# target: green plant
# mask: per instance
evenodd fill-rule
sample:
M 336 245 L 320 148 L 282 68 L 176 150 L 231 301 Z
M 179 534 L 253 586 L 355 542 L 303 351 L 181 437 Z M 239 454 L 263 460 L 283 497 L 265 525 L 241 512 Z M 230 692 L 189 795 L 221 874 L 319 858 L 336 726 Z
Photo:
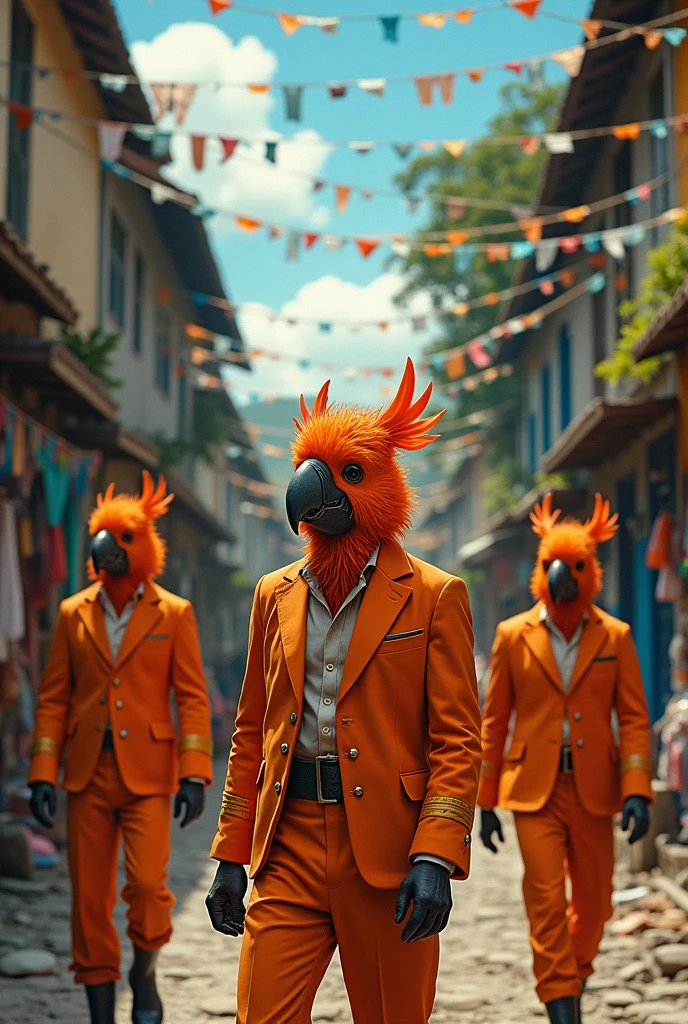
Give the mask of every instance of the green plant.
M 557 472 L 549 474 L 541 472 L 536 472 L 534 479 L 534 484 L 539 490 L 546 491 L 563 491 L 571 489 L 573 485 L 573 474 L 566 472 Z
M 149 435 L 149 439 L 158 448 L 160 455 L 160 467 L 163 472 L 167 470 L 175 468 L 192 450 L 191 442 L 178 438 L 169 439 L 159 432 L 155 432 Z
M 112 357 L 119 344 L 120 337 L 118 333 L 106 333 L 99 327 L 92 328 L 86 335 L 81 335 L 78 331 L 62 326 L 60 338 L 62 342 L 96 379 L 110 389 L 120 388 L 124 382 L 111 376 Z
M 641 284 L 639 293 L 635 298 L 624 301 L 619 307 L 619 313 L 625 320 L 613 355 L 597 365 L 595 373 L 613 385 L 625 380 L 637 379 L 647 383 L 654 376 L 662 363 L 662 356 L 654 356 L 637 363 L 633 360 L 632 350 L 636 343 L 648 328 L 664 305 L 676 292 L 688 276 L 688 218 L 684 218 L 671 231 L 666 241 L 648 254 L 647 263 L 650 271 Z
M 512 508 L 523 494 L 527 485 L 526 476 L 513 456 L 505 456 L 493 453 L 493 461 L 484 482 L 484 499 L 486 511 L 490 515 Z
M 228 443 L 231 437 L 231 426 L 228 417 L 213 401 L 197 396 L 194 406 L 192 435 L 189 439 L 178 437 L 171 439 L 157 431 L 148 436 L 160 451 L 160 465 L 163 470 L 173 468 L 189 455 L 201 459 L 210 465 L 213 461 L 214 449 Z

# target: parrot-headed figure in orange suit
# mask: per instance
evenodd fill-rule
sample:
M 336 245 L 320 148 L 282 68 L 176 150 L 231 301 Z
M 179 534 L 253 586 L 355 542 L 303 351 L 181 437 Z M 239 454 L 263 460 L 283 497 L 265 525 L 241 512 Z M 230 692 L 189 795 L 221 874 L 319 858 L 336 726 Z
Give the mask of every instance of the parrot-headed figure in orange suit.
M 523 890 L 530 923 L 537 991 L 553 1024 L 580 1024 L 580 998 L 610 912 L 614 858 L 612 815 L 621 810 L 624 831 L 634 822 L 628 842 L 635 843 L 648 831 L 652 796 L 649 722 L 639 665 L 629 627 L 594 605 L 602 586 L 602 570 L 595 553 L 599 543 L 611 540 L 617 528 L 617 515 L 610 516 L 610 505 L 597 493 L 592 517 L 584 523 L 560 519 L 549 493 L 530 516 L 540 541 L 530 588 L 536 603 L 531 610 L 499 624 L 493 646 L 490 681 L 483 718 L 483 760 L 478 800 L 481 809 L 481 837 L 485 847 L 497 853 L 493 837 L 504 838 L 495 805 L 512 810 L 525 867 Z M 509 749 L 504 750 L 511 717 L 516 712 Z M 566 873 L 573 889 L 570 905 L 566 896 Z
M 114 493 L 114 483 L 98 499 L 89 521 L 91 544 L 88 571 L 93 585 L 62 602 L 39 696 L 29 778 L 32 813 L 43 826 L 51 828 L 57 807 L 56 792 L 61 755 L 67 754 L 62 786 L 67 792 L 68 859 L 72 886 L 72 944 L 74 981 L 85 984 L 92 1024 L 115 1024 L 115 982 L 120 976 L 120 944 L 113 922 L 119 842 L 124 844 L 126 880 L 122 895 L 128 906 L 128 933 L 135 953 L 129 979 L 133 992 L 133 1024 L 160 1024 L 163 1008 L 156 988 L 155 966 L 160 947 L 170 939 L 173 897 L 166 886 L 172 792 L 176 792 L 174 813 L 184 827 L 203 813 L 204 787 L 212 781 L 210 715 L 194 613 L 190 603 L 164 590 L 154 581 L 165 569 L 166 546 L 155 525 L 173 499 L 161 477 L 157 487 L 145 471 L 141 496 Z M 171 705 L 174 696 L 181 736 L 179 745 Z
M 310 412 L 303 398 L 293 451 L 295 471 L 286 493 L 287 516 L 293 530 L 306 536 L 305 558 L 260 580 L 252 612 L 248 658 L 213 855 L 220 863 L 206 902 L 213 927 L 226 935 L 244 934 L 238 981 L 238 1024 L 302 1024 L 310 1018 L 314 995 L 337 946 L 355 1024 L 427 1024 L 432 1008 L 438 959 L 438 934 L 446 925 L 451 907 L 450 878 L 464 879 L 470 868 L 470 844 L 480 756 L 479 717 L 469 602 L 464 582 L 405 553 L 400 541 L 412 522 L 413 495 L 396 452 L 420 449 L 436 438 L 430 432 L 442 414 L 421 418 L 430 400 L 430 386 L 414 401 L 415 372 L 409 359 L 396 397 L 385 410 L 328 404 L 328 384 L 321 389 Z M 245 911 L 247 863 L 255 883 Z

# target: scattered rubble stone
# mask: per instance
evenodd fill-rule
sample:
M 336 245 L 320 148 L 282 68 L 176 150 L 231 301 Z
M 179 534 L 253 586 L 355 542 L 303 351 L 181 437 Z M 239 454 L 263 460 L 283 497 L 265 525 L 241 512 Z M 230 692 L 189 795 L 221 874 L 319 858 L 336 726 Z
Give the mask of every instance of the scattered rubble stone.
M 219 995 L 215 994 L 203 1000 L 198 1006 L 203 1012 L 216 1017 L 235 1017 L 237 1012 L 236 1001 L 227 995 Z
M 654 957 L 665 975 L 672 976 L 678 971 L 688 967 L 688 944 L 684 943 L 674 943 L 661 946 L 654 949 Z
M 57 970 L 57 962 L 54 954 L 41 950 L 18 950 L 3 956 L 0 960 L 0 973 L 6 977 L 19 978 L 34 975 L 54 974 Z
M 602 997 L 606 1005 L 614 1007 L 626 1007 L 632 1004 L 641 1002 L 641 996 L 636 992 L 629 988 L 616 988 L 607 990 L 602 993 Z

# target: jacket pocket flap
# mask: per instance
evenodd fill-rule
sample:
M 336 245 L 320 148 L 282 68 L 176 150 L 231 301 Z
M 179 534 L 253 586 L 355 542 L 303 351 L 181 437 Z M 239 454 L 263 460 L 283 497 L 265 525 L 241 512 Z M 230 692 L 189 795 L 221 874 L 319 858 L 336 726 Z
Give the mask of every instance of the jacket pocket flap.
M 256 780 L 256 785 L 260 786 L 263 780 L 264 775 L 265 771 L 266 763 L 265 759 L 263 759 L 260 765 Z
M 151 733 L 154 739 L 159 740 L 174 740 L 176 737 L 176 730 L 173 722 L 169 721 L 163 722 L 153 722 L 150 726 Z
M 419 771 L 400 773 L 400 778 L 407 797 L 413 801 L 420 801 L 425 798 L 430 774 L 430 769 L 424 769 Z
M 508 751 L 505 755 L 504 760 L 508 762 L 517 762 L 523 759 L 526 749 L 526 741 L 516 740 L 512 742 Z

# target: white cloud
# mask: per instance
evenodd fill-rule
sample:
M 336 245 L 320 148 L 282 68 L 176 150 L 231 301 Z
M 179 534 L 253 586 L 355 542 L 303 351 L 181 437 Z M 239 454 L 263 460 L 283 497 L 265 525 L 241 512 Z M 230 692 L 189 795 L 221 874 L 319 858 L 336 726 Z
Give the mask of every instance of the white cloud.
M 231 395 L 239 402 L 247 401 L 252 393 L 296 396 L 302 392 L 314 394 L 328 376 L 332 377 L 331 395 L 333 400 L 378 405 L 386 401 L 382 389 L 395 389 L 408 355 L 417 363 L 429 338 L 428 331 L 414 333 L 409 322 L 391 324 L 385 332 L 374 326 L 362 327 L 355 331 L 345 326 L 333 326 L 329 334 L 320 331 L 317 323 L 289 325 L 282 320 L 271 323 L 266 317 L 267 307 L 252 302 L 241 309 L 240 324 L 247 349 L 258 348 L 289 357 L 274 361 L 264 357 L 253 360 L 253 372 L 248 374 L 228 369 Z M 385 273 L 366 285 L 360 285 L 332 276 L 324 276 L 303 286 L 278 312 L 286 318 L 306 318 L 327 323 L 336 319 L 385 322 L 400 316 L 429 316 L 430 304 L 427 295 L 417 295 L 403 312 L 392 302 L 405 283 L 399 274 Z M 322 367 L 330 361 L 350 369 L 390 367 L 395 369 L 394 377 L 384 378 L 376 371 L 367 377 Z M 298 365 L 300 359 L 314 364 L 307 367 Z
M 255 94 L 244 88 L 199 88 L 196 92 L 181 130 L 195 134 L 218 133 L 227 138 L 249 137 L 277 141 L 276 163 L 272 164 L 265 159 L 265 142 L 237 147 L 233 156 L 222 165 L 220 144 L 211 139 L 206 145 L 204 169 L 199 173 L 193 166 L 190 140 L 187 135 L 175 135 L 171 143 L 172 162 L 164 169 L 170 180 L 199 195 L 206 204 L 261 219 L 280 221 L 293 219 L 322 228 L 329 218 L 329 208 L 315 202 L 309 177 L 320 173 L 330 151 L 315 132 L 301 132 L 298 136 L 312 139 L 312 145 L 296 145 L 279 141 L 281 136 L 270 127 L 270 115 L 280 97 L 273 93 Z M 150 42 L 135 42 L 131 48 L 131 58 L 138 74 L 146 82 L 171 82 L 266 83 L 273 79 L 277 66 L 276 55 L 254 36 L 246 36 L 236 43 L 218 27 L 210 24 L 189 22 L 173 24 Z M 217 222 L 218 231 L 226 228 L 232 223 L 222 217 Z M 283 172 L 282 168 L 303 173 L 305 178 Z

